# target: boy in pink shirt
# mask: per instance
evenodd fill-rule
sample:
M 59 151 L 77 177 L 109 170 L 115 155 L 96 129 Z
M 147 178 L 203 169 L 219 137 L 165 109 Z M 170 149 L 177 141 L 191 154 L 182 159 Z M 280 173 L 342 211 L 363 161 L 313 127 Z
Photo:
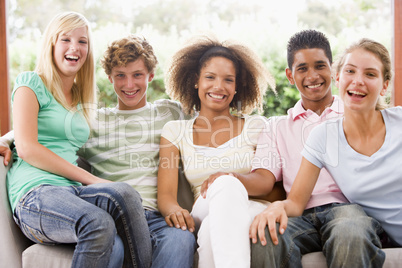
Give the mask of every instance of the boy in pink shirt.
M 267 221 L 264 212 L 256 216 L 250 228 L 250 236 L 252 240 L 252 246 L 251 267 L 302 267 L 301 260 L 303 254 L 322 250 L 326 258 L 328 267 L 381 267 L 385 259 L 385 255 L 381 248 L 381 244 L 378 234 L 383 231 L 379 223 L 365 214 L 361 207 L 355 204 L 349 204 L 327 171 L 323 169 L 321 173 L 305 211 L 301 217 L 289 218 L 286 233 L 281 230 L 277 240 L 272 241 L 266 227 Z M 288 58 L 288 66 L 286 73 L 289 82 L 297 87 L 302 99 L 292 108 L 288 110 L 288 115 L 270 118 L 265 131 L 261 134 L 253 163 L 253 172 L 244 176 L 238 176 L 248 189 L 262 189 L 270 191 L 275 181 L 283 181 L 285 192 L 289 193 L 302 159 L 301 152 L 305 142 L 312 128 L 324 121 L 341 117 L 343 113 L 343 105 L 339 99 L 331 94 L 331 70 L 332 58 L 330 45 L 326 37 L 320 32 L 313 30 L 307 30 L 296 33 L 289 41 L 287 50 Z

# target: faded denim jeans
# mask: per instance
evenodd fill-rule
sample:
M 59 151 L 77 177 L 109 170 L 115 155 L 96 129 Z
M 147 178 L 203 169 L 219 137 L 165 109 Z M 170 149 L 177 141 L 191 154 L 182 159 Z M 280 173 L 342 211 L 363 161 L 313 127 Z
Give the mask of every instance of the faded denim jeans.
M 149 228 L 153 249 L 152 264 L 152 268 L 172 267 L 185 268 L 189 268 L 193 266 L 194 254 L 196 250 L 196 242 L 195 235 L 189 231 L 168 226 L 163 216 L 157 211 L 145 210 L 145 213 Z
M 361 207 L 355 204 L 329 204 L 305 210 L 301 217 L 290 217 L 284 234 L 278 234 L 279 244 L 275 246 L 272 241 L 266 227 L 265 232 L 267 240 L 267 246 L 262 246 L 259 240 L 256 244 L 252 244 L 251 267 L 302 267 L 301 260 L 303 254 L 320 251 L 326 256 L 326 260 L 328 268 L 335 267 L 363 267 L 367 268 L 372 267 L 382 267 L 385 260 L 385 254 L 381 248 L 381 243 L 379 235 L 384 231 L 378 221 L 368 216 Z
M 63 186 L 42 185 L 31 190 L 23 196 L 17 205 L 14 215 L 15 220 L 25 235 L 34 242 L 47 245 L 63 243 L 76 243 L 72 263 L 72 267 L 126 267 L 149 267 L 151 263 L 152 252 L 149 232 L 142 205 L 140 196 L 132 187 L 125 183 L 116 182 L 114 183 L 103 183 L 77 187 L 73 186 Z

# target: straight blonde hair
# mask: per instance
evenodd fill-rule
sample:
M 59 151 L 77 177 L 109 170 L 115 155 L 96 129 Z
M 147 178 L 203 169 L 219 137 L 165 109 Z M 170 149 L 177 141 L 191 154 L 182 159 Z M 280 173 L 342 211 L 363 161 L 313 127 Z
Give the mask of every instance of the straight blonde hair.
M 46 29 L 43 36 L 43 42 L 35 70 L 41 78 L 47 88 L 59 103 L 68 110 L 72 108 L 67 102 L 63 93 L 62 81 L 57 69 L 53 56 L 54 46 L 58 38 L 62 34 L 78 28 L 86 27 L 88 36 L 88 53 L 85 62 L 76 75 L 74 84 L 72 90 L 72 106 L 75 107 L 80 103 L 82 112 L 88 123 L 90 123 L 95 113 L 96 107 L 96 98 L 95 65 L 90 26 L 86 18 L 81 14 L 74 12 L 66 12 L 57 15 L 51 20 Z

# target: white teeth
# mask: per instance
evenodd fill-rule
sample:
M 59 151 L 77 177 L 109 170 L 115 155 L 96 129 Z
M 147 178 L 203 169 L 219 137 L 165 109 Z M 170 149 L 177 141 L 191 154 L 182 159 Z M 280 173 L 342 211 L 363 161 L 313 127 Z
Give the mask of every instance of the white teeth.
M 124 91 L 125 94 L 131 96 L 137 93 L 139 91 L 130 92 Z
M 351 94 L 363 96 L 367 95 L 363 93 L 358 91 L 347 91 Z
M 224 97 L 224 95 L 219 95 L 211 93 L 209 93 L 209 96 L 216 99 L 223 99 Z
M 66 55 L 66 57 L 67 59 L 78 60 L 78 56 Z
M 312 89 L 317 88 L 322 85 L 320 84 L 315 84 L 317 85 L 313 85 L 307 86 L 307 88 L 311 88 Z

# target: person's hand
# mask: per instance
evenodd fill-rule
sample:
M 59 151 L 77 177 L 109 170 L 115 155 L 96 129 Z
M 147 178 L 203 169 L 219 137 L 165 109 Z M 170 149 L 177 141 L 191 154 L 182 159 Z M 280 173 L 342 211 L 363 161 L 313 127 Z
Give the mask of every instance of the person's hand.
M 253 243 L 257 243 L 257 235 L 261 242 L 261 244 L 265 246 L 267 244 L 265 234 L 265 229 L 268 225 L 268 230 L 270 234 L 273 244 L 276 245 L 278 244 L 278 240 L 276 228 L 276 223 L 279 222 L 279 233 L 282 234 L 284 233 L 287 227 L 288 218 L 286 212 L 284 208 L 284 204 L 282 201 L 278 201 L 271 204 L 261 213 L 256 216 L 253 221 L 250 227 L 250 237 Z
M 0 155 L 4 157 L 4 158 L 3 162 L 6 167 L 11 159 L 12 152 L 9 147 L 10 146 L 6 146 L 0 145 Z
M 217 178 L 224 175 L 228 175 L 235 176 L 231 173 L 223 172 L 218 172 L 209 176 L 203 183 L 201 187 L 201 195 L 205 200 L 207 192 L 208 189 Z
M 175 227 L 184 230 L 188 229 L 190 232 L 194 232 L 195 228 L 195 225 L 194 220 L 190 214 L 188 210 L 181 208 L 180 209 L 171 213 L 165 217 L 165 220 L 167 224 L 171 227 Z

